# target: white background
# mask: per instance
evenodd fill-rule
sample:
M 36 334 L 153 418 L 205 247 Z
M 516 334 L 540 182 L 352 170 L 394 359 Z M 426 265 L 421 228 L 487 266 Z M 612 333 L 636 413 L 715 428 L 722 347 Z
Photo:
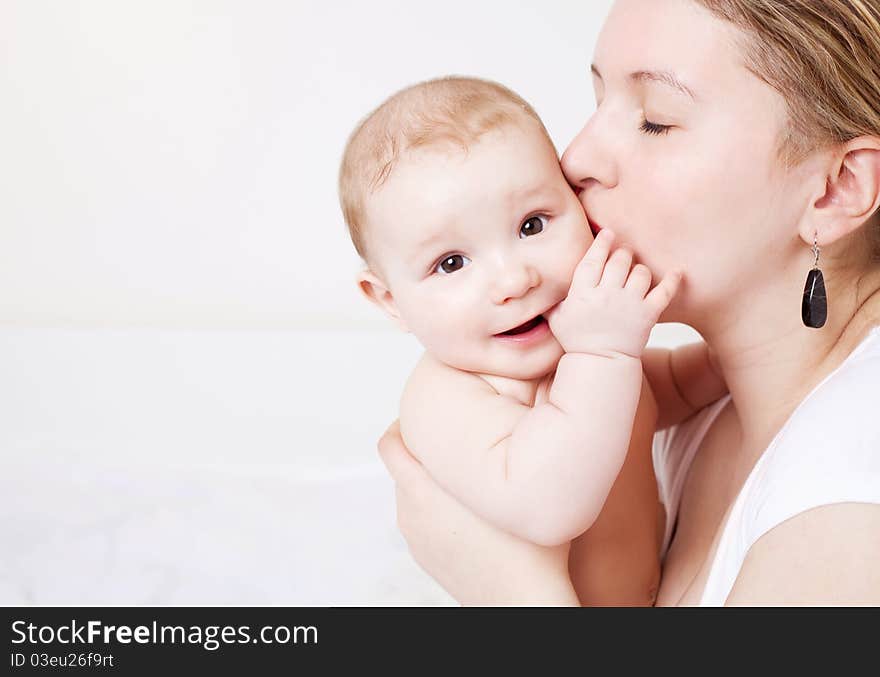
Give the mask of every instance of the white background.
M 561 151 L 594 107 L 588 69 L 596 34 L 610 2 L 573 0 L 550 2 L 373 2 L 0 0 L 0 432 L 0 603 L 273 603 L 277 604 L 450 603 L 449 598 L 413 564 L 394 524 L 393 489 L 375 454 L 375 440 L 396 414 L 398 393 L 421 348 L 358 296 L 352 279 L 359 264 L 335 202 L 336 174 L 345 138 L 358 119 L 395 90 L 420 79 L 456 72 L 498 79 L 533 103 Z M 670 345 L 692 336 L 679 326 L 657 329 L 653 342 Z
M 561 151 L 583 124 L 594 103 L 588 70 L 595 35 L 610 2 L 576 0 L 551 2 L 467 1 L 430 2 L 274 1 L 0 0 L 0 229 L 0 323 L 5 326 L 170 327 L 273 329 L 386 327 L 385 322 L 356 296 L 352 280 L 358 261 L 346 234 L 336 200 L 336 172 L 346 137 L 358 120 L 395 90 L 421 79 L 452 73 L 477 75 L 502 81 L 534 104 Z

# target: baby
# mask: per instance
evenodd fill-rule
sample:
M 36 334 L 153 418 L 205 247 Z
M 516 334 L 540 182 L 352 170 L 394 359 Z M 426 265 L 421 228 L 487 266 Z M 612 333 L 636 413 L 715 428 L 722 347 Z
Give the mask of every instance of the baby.
M 717 398 L 724 390 L 710 364 L 704 343 L 673 351 L 645 350 L 650 331 L 677 291 L 681 275 L 670 272 L 654 287 L 651 272 L 623 248 L 614 248 L 614 235 L 606 229 L 594 236 L 579 200 L 564 178 L 554 146 L 535 111 L 516 94 L 495 82 L 455 77 L 423 82 L 395 94 L 364 120 L 351 135 L 342 160 L 339 183 L 341 207 L 355 247 L 367 266 L 356 279 L 363 294 L 427 349 L 406 384 L 400 403 L 400 430 L 406 444 L 441 486 L 470 510 L 510 534 L 547 546 L 562 546 L 575 539 L 570 556 L 572 578 L 583 603 L 651 603 L 659 574 L 658 540 L 662 535 L 649 443 L 656 425 L 674 423 Z M 659 412 L 649 389 L 643 388 L 643 368 L 659 397 Z

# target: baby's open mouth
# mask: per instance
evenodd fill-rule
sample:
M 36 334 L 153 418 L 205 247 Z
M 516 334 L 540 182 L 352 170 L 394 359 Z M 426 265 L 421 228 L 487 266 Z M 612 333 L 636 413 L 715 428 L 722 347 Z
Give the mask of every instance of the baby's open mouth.
M 499 334 L 501 336 L 512 336 L 525 333 L 535 328 L 546 321 L 542 314 L 515 328 Z

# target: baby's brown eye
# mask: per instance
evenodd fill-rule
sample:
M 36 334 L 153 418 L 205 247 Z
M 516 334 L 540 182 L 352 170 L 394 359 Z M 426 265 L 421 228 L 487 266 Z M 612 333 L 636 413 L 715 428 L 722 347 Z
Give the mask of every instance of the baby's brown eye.
M 441 272 L 441 274 L 450 274 L 455 272 L 464 267 L 469 259 L 461 255 L 453 255 L 443 259 L 437 266 L 435 269 L 436 272 Z
M 542 233 L 545 224 L 546 217 L 540 216 L 534 216 L 526 220 L 521 226 L 520 233 L 521 237 L 527 237 Z

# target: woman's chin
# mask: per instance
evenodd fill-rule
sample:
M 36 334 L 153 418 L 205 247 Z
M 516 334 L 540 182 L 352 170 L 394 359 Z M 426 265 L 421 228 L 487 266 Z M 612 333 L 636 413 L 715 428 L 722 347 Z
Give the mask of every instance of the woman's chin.
M 678 323 L 689 324 L 693 314 L 689 310 L 687 295 L 680 289 L 675 298 L 671 301 L 669 305 L 659 316 L 658 323 Z

